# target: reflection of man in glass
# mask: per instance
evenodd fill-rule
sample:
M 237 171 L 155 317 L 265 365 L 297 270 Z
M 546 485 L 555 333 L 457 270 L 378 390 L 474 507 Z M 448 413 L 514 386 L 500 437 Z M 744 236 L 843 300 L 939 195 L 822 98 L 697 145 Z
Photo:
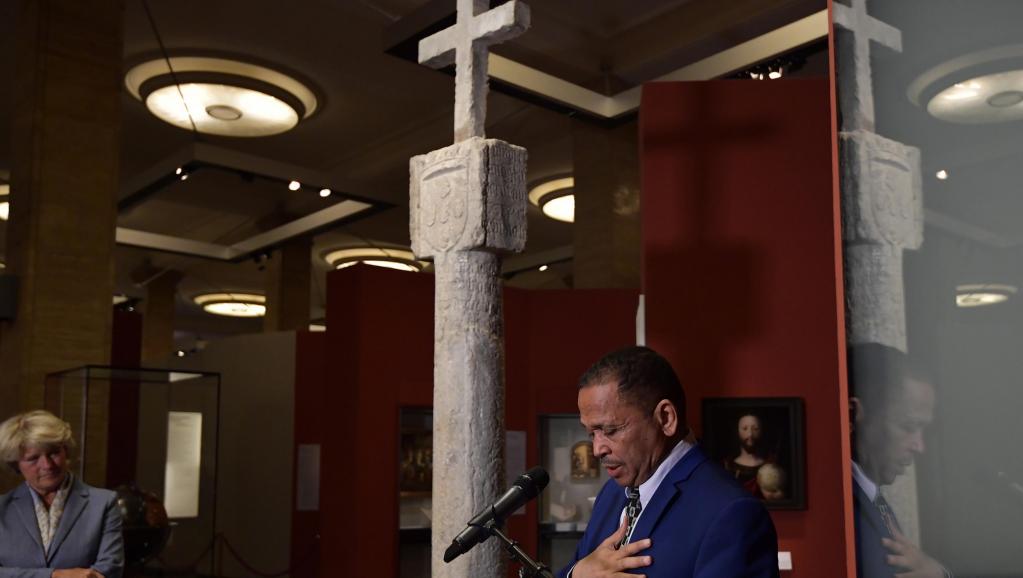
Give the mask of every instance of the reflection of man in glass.
M 943 566 L 902 535 L 896 517 L 884 497 L 881 486 L 891 485 L 912 463 L 915 457 L 924 451 L 923 430 L 933 419 L 935 394 L 931 381 L 909 366 L 904 354 L 892 348 L 875 344 L 855 345 L 849 353 L 850 410 L 852 414 L 853 442 L 853 468 L 856 517 L 857 561 L 858 575 L 863 578 L 902 576 L 943 578 L 951 575 Z

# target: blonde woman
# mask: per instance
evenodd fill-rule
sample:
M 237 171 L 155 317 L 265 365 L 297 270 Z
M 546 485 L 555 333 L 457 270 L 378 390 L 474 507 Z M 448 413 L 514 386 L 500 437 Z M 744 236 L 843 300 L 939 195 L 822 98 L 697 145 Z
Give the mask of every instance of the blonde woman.
M 0 495 L 0 578 L 121 578 L 124 561 L 120 512 L 113 492 L 88 486 L 71 473 L 68 454 L 74 447 L 70 426 L 49 412 L 31 411 L 11 418 L 0 424 L 0 460 L 24 478 L 25 482 L 8 494 Z

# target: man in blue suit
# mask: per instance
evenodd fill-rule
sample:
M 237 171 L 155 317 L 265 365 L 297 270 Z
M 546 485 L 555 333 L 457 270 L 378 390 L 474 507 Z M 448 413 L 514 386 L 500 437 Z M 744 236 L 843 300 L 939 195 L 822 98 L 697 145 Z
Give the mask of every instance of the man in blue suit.
M 850 348 L 848 356 L 851 419 L 853 436 L 853 464 L 857 574 L 858 578 L 892 578 L 896 576 L 911 576 L 915 578 L 944 578 L 952 576 L 948 570 L 902 534 L 897 518 L 884 497 L 882 488 L 893 483 L 924 450 L 923 432 L 933 419 L 936 399 L 932 381 L 899 350 L 878 344 L 858 344 Z
M 74 446 L 68 423 L 45 411 L 33 411 L 13 417 L 0 424 L 0 460 L 24 477 L 25 482 L 8 494 L 0 495 L 0 578 L 121 578 L 124 561 L 121 517 L 114 492 L 90 487 L 73 476 L 69 470 L 68 449 Z
M 611 477 L 596 499 L 593 514 L 571 564 L 558 573 L 560 577 L 587 578 L 640 574 L 654 578 L 769 578 L 778 576 L 777 539 L 773 524 L 763 504 L 743 489 L 720 465 L 709 459 L 687 436 L 685 393 L 669 362 L 652 350 L 644 347 L 633 347 L 607 354 L 581 377 L 578 398 L 581 420 L 593 441 L 594 452 Z

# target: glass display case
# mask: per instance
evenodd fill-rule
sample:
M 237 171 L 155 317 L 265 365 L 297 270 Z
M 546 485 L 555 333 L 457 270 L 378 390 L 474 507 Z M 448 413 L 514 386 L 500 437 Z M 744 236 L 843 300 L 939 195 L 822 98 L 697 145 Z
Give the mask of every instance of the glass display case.
M 162 575 L 168 572 L 185 571 L 213 574 L 213 547 L 216 524 L 216 489 L 220 404 L 220 375 L 216 373 L 98 366 L 87 366 L 49 374 L 45 379 L 44 408 L 70 423 L 77 446 L 72 457 L 73 469 L 85 482 L 117 491 L 125 528 L 126 561 L 138 575 Z
M 596 496 L 603 484 L 608 480 L 608 476 L 593 453 L 593 448 L 585 430 L 581 427 L 578 414 L 541 415 L 538 428 L 540 448 L 541 465 L 550 474 L 550 482 L 547 488 L 541 495 L 539 507 L 539 559 L 556 571 L 571 560 L 578 541 L 589 522 Z

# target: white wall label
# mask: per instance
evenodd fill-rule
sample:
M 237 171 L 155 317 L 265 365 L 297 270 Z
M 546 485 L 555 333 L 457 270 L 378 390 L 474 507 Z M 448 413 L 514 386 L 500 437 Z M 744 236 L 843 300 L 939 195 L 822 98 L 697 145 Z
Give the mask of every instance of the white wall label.
M 164 499 L 168 517 L 173 518 L 193 518 L 199 515 L 200 474 L 202 441 L 202 414 L 197 412 L 178 412 L 170 411 L 168 415 L 167 446 L 167 456 L 164 486 Z
M 791 552 L 785 551 L 780 551 L 778 554 L 779 570 L 787 571 L 791 571 L 793 568 Z

